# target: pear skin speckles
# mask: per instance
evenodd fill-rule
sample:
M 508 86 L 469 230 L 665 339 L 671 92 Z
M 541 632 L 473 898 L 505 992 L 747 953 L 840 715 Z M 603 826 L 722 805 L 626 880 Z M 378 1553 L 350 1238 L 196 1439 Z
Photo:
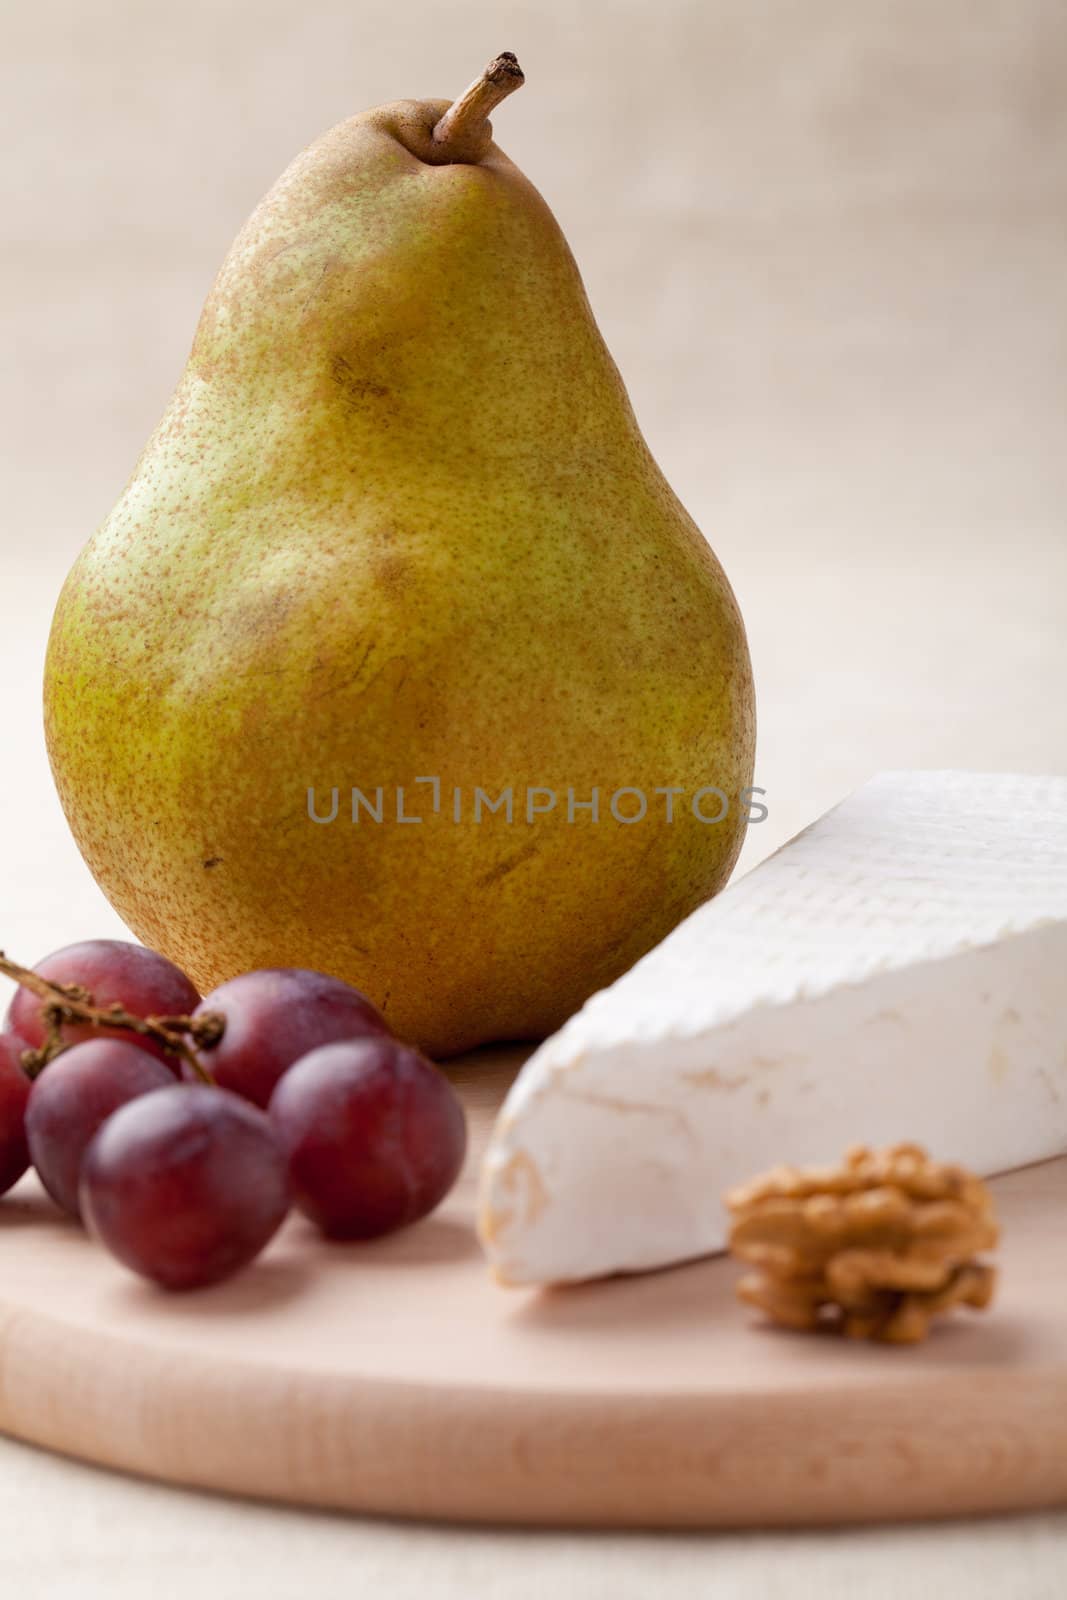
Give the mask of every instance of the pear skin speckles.
M 751 781 L 755 732 L 752 678 L 742 619 L 722 569 L 652 461 L 592 316 L 571 254 L 543 199 L 495 145 L 478 165 L 425 165 L 396 136 L 432 125 L 447 103 L 404 102 L 341 123 L 296 160 L 243 228 L 208 297 L 185 375 L 116 508 L 78 561 L 57 608 L 47 663 L 45 728 L 60 795 L 79 845 L 102 887 L 135 933 L 186 968 L 204 991 L 253 966 L 313 966 L 358 983 L 402 1034 L 440 1056 L 495 1038 L 534 1038 L 552 1029 L 726 881 L 743 839 L 739 806 L 720 826 L 703 825 L 682 805 L 673 824 L 569 821 L 564 802 L 534 820 L 451 821 L 451 794 L 540 786 L 581 799 L 626 788 L 717 786 L 734 797 Z M 350 788 L 404 790 L 419 823 L 350 821 Z M 310 822 L 305 798 L 310 785 L 345 796 L 331 826 Z M 415 781 L 440 778 L 440 811 Z

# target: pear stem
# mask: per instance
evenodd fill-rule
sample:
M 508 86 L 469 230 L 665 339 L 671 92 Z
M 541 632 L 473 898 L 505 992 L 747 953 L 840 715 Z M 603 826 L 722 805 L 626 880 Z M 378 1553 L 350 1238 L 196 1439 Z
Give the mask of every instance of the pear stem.
M 456 152 L 456 160 L 464 159 L 463 153 L 473 138 L 484 136 L 489 115 L 504 99 L 524 83 L 524 75 L 516 57 L 512 52 L 503 52 L 488 64 L 483 72 L 451 106 L 434 127 L 432 137 L 435 145 L 442 149 L 442 153 Z
M 41 1011 L 46 1033 L 45 1043 L 40 1049 L 23 1051 L 22 1064 L 29 1077 L 35 1078 L 53 1058 L 68 1047 L 61 1034 L 64 1023 L 80 1023 L 126 1031 L 161 1044 L 170 1053 L 184 1060 L 201 1081 L 212 1084 L 214 1080 L 184 1036 L 188 1033 L 198 1047 L 209 1048 L 222 1037 L 226 1021 L 220 1013 L 206 1013 L 198 1017 L 136 1017 L 119 1004 L 98 1008 L 93 1003 L 92 995 L 79 985 L 57 985 L 9 959 L 0 950 L 0 973 L 36 994 L 43 1002 Z

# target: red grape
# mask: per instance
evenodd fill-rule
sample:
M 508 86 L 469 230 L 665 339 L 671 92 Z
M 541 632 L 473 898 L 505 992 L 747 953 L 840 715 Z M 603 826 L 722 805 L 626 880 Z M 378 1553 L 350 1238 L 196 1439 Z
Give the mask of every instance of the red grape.
M 340 980 L 315 972 L 298 969 L 265 969 L 244 974 L 220 986 L 201 1002 L 200 1013 L 219 1012 L 227 1019 L 221 1043 L 202 1053 L 202 1060 L 218 1084 L 265 1109 L 279 1079 L 294 1062 L 317 1047 L 341 1040 L 388 1034 L 387 1025 L 371 1003 L 361 993 Z
M 80 1202 L 88 1226 L 117 1258 L 136 1272 L 171 1290 L 188 1289 L 220 1282 L 253 1260 L 267 1244 L 286 1216 L 290 1199 L 285 1160 L 266 1115 L 233 1094 L 204 1085 L 173 1085 L 129 1103 L 109 1118 L 90 1145 L 83 1165 Z
M 142 946 L 117 940 L 96 940 L 79 943 L 54 952 L 35 966 L 36 973 L 60 985 L 78 984 L 93 995 L 93 1005 L 101 1009 L 118 1002 L 136 1017 L 190 1015 L 199 1003 L 200 996 L 186 975 L 164 957 Z M 46 1032 L 41 1017 L 42 999 L 26 988 L 19 987 L 9 1009 L 6 1022 L 34 1048 L 43 1044 Z M 131 1034 L 120 1029 L 96 1028 L 89 1024 L 65 1024 L 61 1034 L 67 1043 L 96 1038 L 109 1037 L 130 1040 Z M 162 1060 L 174 1062 L 162 1045 L 150 1039 L 139 1039 L 139 1047 Z
M 447 1077 L 417 1052 L 389 1038 L 371 1038 L 329 1045 L 311 1052 L 284 1075 L 271 1099 L 270 1114 L 287 1156 L 296 1204 L 330 1236 L 341 1238 L 369 1238 L 413 1222 L 428 1214 L 444 1197 L 461 1171 L 466 1148 L 466 1124 L 463 1109 Z
M 14 1185 L 28 1168 L 30 1161 L 25 1131 L 25 1114 L 32 1083 L 21 1066 L 21 1053 L 29 1047 L 14 1032 L 6 1031 L 0 1035 L 0 1194 L 4 1193 Z
M 53 1060 L 33 1082 L 26 1114 L 26 1130 L 31 1160 L 45 1188 L 60 1208 L 78 1217 L 78 1185 L 85 1152 L 99 1128 L 117 1108 L 135 1098 L 175 1083 L 172 1069 L 127 1039 L 99 1038 L 71 1047 Z

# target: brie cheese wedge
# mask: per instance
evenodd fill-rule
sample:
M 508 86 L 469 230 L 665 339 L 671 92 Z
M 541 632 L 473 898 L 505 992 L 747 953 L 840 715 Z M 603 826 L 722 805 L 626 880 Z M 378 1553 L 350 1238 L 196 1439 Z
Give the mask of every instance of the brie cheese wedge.
M 598 994 L 527 1061 L 499 1115 L 482 1169 L 480 1237 L 499 1280 L 519 1284 L 547 1283 L 657 1267 L 721 1249 L 726 1238 L 722 1191 L 774 1164 L 835 1161 L 849 1144 L 913 1141 L 984 1176 L 1067 1152 L 1067 779 L 925 771 L 882 774 L 691 916 L 614 985 Z

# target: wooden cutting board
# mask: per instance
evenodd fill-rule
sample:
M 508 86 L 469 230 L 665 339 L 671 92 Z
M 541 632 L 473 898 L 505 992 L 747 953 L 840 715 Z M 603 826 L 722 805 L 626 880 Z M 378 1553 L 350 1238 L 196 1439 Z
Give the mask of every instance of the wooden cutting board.
M 494 1111 L 522 1056 L 498 1052 L 457 1068 L 475 1136 L 467 1176 L 442 1212 L 410 1232 L 371 1245 L 327 1246 L 301 1221 L 292 1221 L 257 1265 L 234 1283 L 192 1296 L 169 1297 L 131 1277 L 53 1210 L 31 1177 L 0 1204 L 0 1430 L 62 1452 L 170 1482 L 321 1506 L 428 1518 L 628 1526 L 791 1524 L 930 1516 L 1067 1503 L 1067 1159 L 1031 1168 L 995 1183 L 1005 1236 L 1001 1295 L 991 1315 L 958 1314 L 919 1349 L 872 1348 L 770 1330 L 755 1323 L 732 1295 L 738 1268 L 718 1259 L 638 1277 L 543 1293 L 501 1289 L 490 1282 L 472 1231 L 476 1163 Z

